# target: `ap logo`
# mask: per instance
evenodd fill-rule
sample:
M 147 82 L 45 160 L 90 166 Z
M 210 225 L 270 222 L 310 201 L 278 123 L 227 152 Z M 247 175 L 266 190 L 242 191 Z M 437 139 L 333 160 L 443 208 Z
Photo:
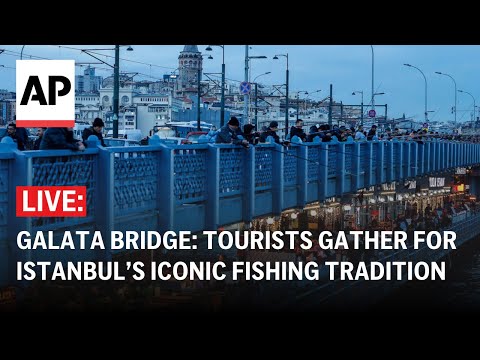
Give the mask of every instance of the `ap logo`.
M 75 117 L 75 96 L 74 92 L 75 70 L 75 64 L 74 60 L 16 60 L 16 89 L 17 93 L 16 104 L 16 125 L 19 127 L 74 127 Z

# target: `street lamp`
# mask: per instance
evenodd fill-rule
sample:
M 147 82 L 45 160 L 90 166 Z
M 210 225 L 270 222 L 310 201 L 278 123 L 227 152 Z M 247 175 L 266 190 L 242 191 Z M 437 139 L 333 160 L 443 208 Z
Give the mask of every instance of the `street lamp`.
M 357 95 L 355 94 L 360 93 L 361 95 L 361 114 L 360 125 L 363 126 L 363 106 L 364 102 L 363 93 L 364 95 L 363 91 L 355 91 L 351 93 L 353 94 L 351 95 Z
M 310 92 L 305 92 L 305 95 L 307 95 L 304 100 L 304 113 L 306 116 L 307 110 L 307 101 L 309 97 L 316 93 L 321 92 L 321 89 Z M 298 112 L 297 110 L 297 114 L 299 113 Z M 297 118 L 298 121 L 298 114 Z M 298 110 L 298 107 L 297 109 Z
M 105 49 L 82 49 L 81 51 L 90 56 L 113 68 L 114 70 L 114 78 L 113 101 L 113 114 L 112 118 L 113 122 L 113 138 L 118 138 L 118 124 L 119 102 L 119 51 L 120 45 L 115 45 L 114 49 L 109 48 Z M 108 50 L 115 50 L 115 62 L 113 66 L 92 54 L 91 51 L 105 51 Z M 127 51 L 133 51 L 132 47 L 128 45 Z
M 460 90 L 458 90 L 458 92 L 465 93 L 471 96 L 472 97 L 474 106 L 473 107 L 473 121 L 477 120 L 476 119 L 475 115 L 476 109 L 475 100 L 474 96 L 470 93 L 466 91 Z
M 371 92 L 372 96 L 371 100 L 372 106 L 372 110 L 375 110 L 374 95 L 374 50 L 372 45 L 370 45 L 372 54 L 372 68 L 371 83 L 372 81 L 371 88 Z
M 445 73 L 439 72 L 438 71 L 434 73 L 438 74 L 443 75 L 448 77 L 452 79 L 454 83 L 455 88 L 455 92 L 454 115 L 454 123 L 456 127 L 457 113 L 457 85 L 455 79 L 450 75 Z
M 289 98 L 289 77 L 288 58 L 288 53 L 284 54 L 278 54 L 273 57 L 273 59 L 278 60 L 278 56 L 281 56 L 286 57 L 286 100 L 285 107 L 286 105 L 285 112 L 285 137 L 288 133 L 288 124 L 289 116 L 288 112 Z
M 246 47 L 245 68 L 245 82 L 249 82 L 249 77 L 250 79 L 249 72 L 250 66 L 249 64 L 251 59 L 266 59 L 267 57 L 263 55 L 259 56 L 248 56 L 248 44 Z M 249 120 L 249 99 L 250 95 L 248 94 L 244 94 L 244 124 L 248 123 L 252 123 Z
M 222 81 L 221 102 L 221 107 L 220 122 L 220 126 L 221 128 L 224 124 L 225 101 L 225 71 L 224 50 L 224 45 L 210 45 L 204 50 L 209 51 L 213 51 L 212 46 L 217 46 L 222 48 Z
M 258 98 L 258 92 L 256 79 L 264 75 L 267 75 L 271 73 L 270 71 L 266 72 L 256 76 L 253 81 L 253 82 L 255 85 L 255 111 L 254 124 L 256 128 L 258 125 L 257 116 L 258 110 L 258 106 L 257 102 Z
M 200 105 L 201 99 L 201 69 L 200 65 L 197 69 L 197 131 L 201 131 L 201 109 Z M 212 59 L 214 58 L 210 55 L 209 54 L 208 59 Z M 207 55 L 205 55 L 201 54 L 202 58 Z
M 427 103 L 427 80 L 423 71 L 416 67 L 410 64 L 404 64 L 404 66 L 406 66 L 411 67 L 416 69 L 421 73 L 424 78 L 425 82 L 425 107 L 424 111 L 425 118 L 425 122 L 428 122 L 428 118 Z

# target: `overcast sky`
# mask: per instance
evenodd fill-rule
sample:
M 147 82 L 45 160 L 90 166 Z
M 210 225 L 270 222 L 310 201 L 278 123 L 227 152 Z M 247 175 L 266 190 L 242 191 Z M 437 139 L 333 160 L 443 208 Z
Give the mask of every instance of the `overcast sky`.
M 424 118 L 425 96 L 425 82 L 420 70 L 402 65 L 408 63 L 421 69 L 427 78 L 427 97 L 430 120 L 451 121 L 455 116 L 450 112 L 455 100 L 454 83 L 448 76 L 436 75 L 435 71 L 449 74 L 456 80 L 457 88 L 471 93 L 479 105 L 480 84 L 477 73 L 480 69 L 480 46 L 450 45 L 374 45 L 374 91 L 386 93 L 375 97 L 376 104 L 388 104 L 388 115 L 398 117 L 405 115 L 422 122 Z M 271 71 L 268 75 L 263 76 L 257 81 L 268 85 L 285 83 L 286 58 L 272 59 L 275 54 L 289 54 L 290 94 L 300 90 L 312 92 L 321 89 L 319 93 L 312 95 L 313 100 L 328 97 L 329 85 L 333 83 L 333 96 L 335 101 L 341 101 L 345 104 L 360 104 L 361 95 L 353 96 L 352 91 L 364 91 L 364 104 L 370 103 L 372 82 L 372 51 L 370 45 L 250 45 L 249 56 L 265 55 L 268 59 L 251 59 L 251 79 L 263 73 Z M 120 72 L 141 72 L 135 79 L 144 80 L 160 78 L 178 67 L 178 56 L 184 45 L 131 45 L 135 51 L 126 51 L 126 47 L 121 48 Z M 78 62 L 97 62 L 79 50 L 67 48 L 113 48 L 113 45 L 67 45 L 63 46 L 41 45 L 26 45 L 23 51 L 23 58 L 74 59 Z M 0 56 L 0 88 L 15 91 L 15 60 L 20 58 L 22 45 L 0 45 L 0 49 L 6 49 Z M 245 45 L 225 45 L 226 78 L 234 80 L 244 81 Z M 473 109 L 473 98 L 465 93 L 457 93 L 457 121 L 470 120 Z M 210 52 L 205 51 L 206 45 L 198 45 L 199 50 L 214 57 L 212 60 L 204 59 L 204 72 L 221 73 L 222 49 L 217 46 Z M 111 69 L 106 64 L 98 64 L 97 74 L 105 77 L 111 75 Z M 106 55 L 101 59 L 113 65 L 113 49 L 99 52 Z M 81 74 L 83 67 L 77 66 L 77 74 Z

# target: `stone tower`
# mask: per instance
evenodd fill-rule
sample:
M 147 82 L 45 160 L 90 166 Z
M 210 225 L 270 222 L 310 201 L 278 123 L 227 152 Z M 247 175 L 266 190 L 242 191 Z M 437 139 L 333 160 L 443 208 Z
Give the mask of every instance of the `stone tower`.
M 180 54 L 178 58 L 179 62 L 179 77 L 177 83 L 178 88 L 176 89 L 179 91 L 184 91 L 188 89 L 192 89 L 197 87 L 197 73 L 200 68 L 200 79 L 201 81 L 202 61 L 202 55 L 198 50 L 197 45 L 185 45 L 183 50 Z

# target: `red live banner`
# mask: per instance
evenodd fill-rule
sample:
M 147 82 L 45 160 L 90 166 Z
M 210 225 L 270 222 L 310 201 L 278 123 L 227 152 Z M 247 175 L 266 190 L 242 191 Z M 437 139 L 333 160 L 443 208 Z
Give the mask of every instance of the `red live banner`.
M 16 217 L 86 217 L 86 186 L 16 186 Z

